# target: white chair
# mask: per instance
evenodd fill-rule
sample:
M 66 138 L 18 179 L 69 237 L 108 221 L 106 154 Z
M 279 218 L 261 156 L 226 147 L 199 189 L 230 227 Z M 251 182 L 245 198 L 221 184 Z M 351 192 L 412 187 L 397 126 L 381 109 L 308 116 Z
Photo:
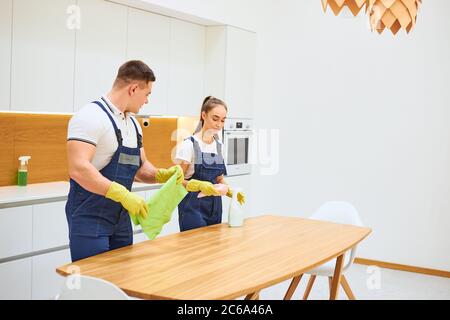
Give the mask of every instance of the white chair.
M 71 275 L 66 278 L 58 294 L 55 299 L 58 300 L 132 300 L 129 296 L 117 286 L 109 282 L 99 278 L 81 275 Z
M 350 203 L 342 201 L 330 201 L 322 205 L 309 219 L 321 220 L 344 224 L 349 224 L 359 226 L 363 226 L 363 224 L 356 209 Z M 305 273 L 311 275 L 306 289 L 303 298 L 305 301 L 307 299 L 317 276 L 327 276 L 329 279 L 329 286 L 331 292 L 331 283 L 336 262 L 336 258 Z M 355 300 L 355 297 L 344 275 L 353 263 L 355 257 L 357 246 L 354 246 L 353 248 L 345 253 L 341 277 L 340 282 L 346 294 L 350 300 Z M 285 299 L 290 299 L 296 288 L 302 276 L 300 276 L 293 279 L 289 288 L 285 296 Z

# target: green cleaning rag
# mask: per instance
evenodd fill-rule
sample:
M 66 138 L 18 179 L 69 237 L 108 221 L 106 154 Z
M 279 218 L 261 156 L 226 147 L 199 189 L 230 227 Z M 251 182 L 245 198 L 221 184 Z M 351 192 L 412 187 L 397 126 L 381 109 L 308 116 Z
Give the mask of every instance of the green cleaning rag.
M 131 219 L 135 225 L 141 225 L 143 231 L 150 240 L 154 239 L 161 231 L 163 226 L 170 221 L 173 212 L 177 206 L 186 195 L 187 193 L 186 189 L 180 184 L 176 184 L 177 175 L 173 175 L 147 202 L 148 210 L 148 214 L 147 218 L 143 218 L 140 216 L 134 215 L 130 215 Z

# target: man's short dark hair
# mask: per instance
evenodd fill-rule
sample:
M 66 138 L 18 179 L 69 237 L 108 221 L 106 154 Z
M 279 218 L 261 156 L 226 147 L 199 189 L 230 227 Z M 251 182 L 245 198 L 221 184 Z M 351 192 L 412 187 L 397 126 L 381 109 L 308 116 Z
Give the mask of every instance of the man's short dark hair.
M 145 82 L 146 86 L 149 82 L 153 82 L 156 80 L 155 76 L 153 72 L 148 65 L 143 62 L 139 60 L 130 60 L 121 65 L 118 72 L 116 79 L 113 86 L 118 86 L 126 85 L 134 81 L 140 81 Z

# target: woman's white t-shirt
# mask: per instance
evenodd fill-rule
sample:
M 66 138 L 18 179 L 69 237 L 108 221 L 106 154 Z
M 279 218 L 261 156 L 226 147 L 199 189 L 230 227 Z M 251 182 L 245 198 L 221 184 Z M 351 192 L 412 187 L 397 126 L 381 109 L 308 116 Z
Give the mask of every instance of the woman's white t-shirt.
M 185 178 L 187 179 L 191 178 L 194 173 L 194 164 L 195 158 L 193 142 L 191 141 L 190 136 L 182 142 L 182 143 L 178 145 L 176 154 L 176 158 L 177 162 L 185 161 L 190 163 L 190 164 L 185 174 Z M 201 152 L 217 154 L 217 145 L 216 141 L 219 141 L 219 144 L 222 145 L 222 142 L 218 140 L 213 140 L 213 142 L 208 144 L 195 135 L 193 135 L 194 139 L 198 142 Z

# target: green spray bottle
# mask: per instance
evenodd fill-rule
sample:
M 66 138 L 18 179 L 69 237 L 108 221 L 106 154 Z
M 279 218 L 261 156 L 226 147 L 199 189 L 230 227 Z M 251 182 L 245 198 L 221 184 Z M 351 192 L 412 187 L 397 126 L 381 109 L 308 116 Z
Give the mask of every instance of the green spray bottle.
M 20 162 L 20 165 L 18 171 L 18 185 L 21 186 L 26 186 L 27 184 L 28 169 L 27 168 L 28 160 L 32 157 L 30 156 L 22 156 L 18 158 Z

